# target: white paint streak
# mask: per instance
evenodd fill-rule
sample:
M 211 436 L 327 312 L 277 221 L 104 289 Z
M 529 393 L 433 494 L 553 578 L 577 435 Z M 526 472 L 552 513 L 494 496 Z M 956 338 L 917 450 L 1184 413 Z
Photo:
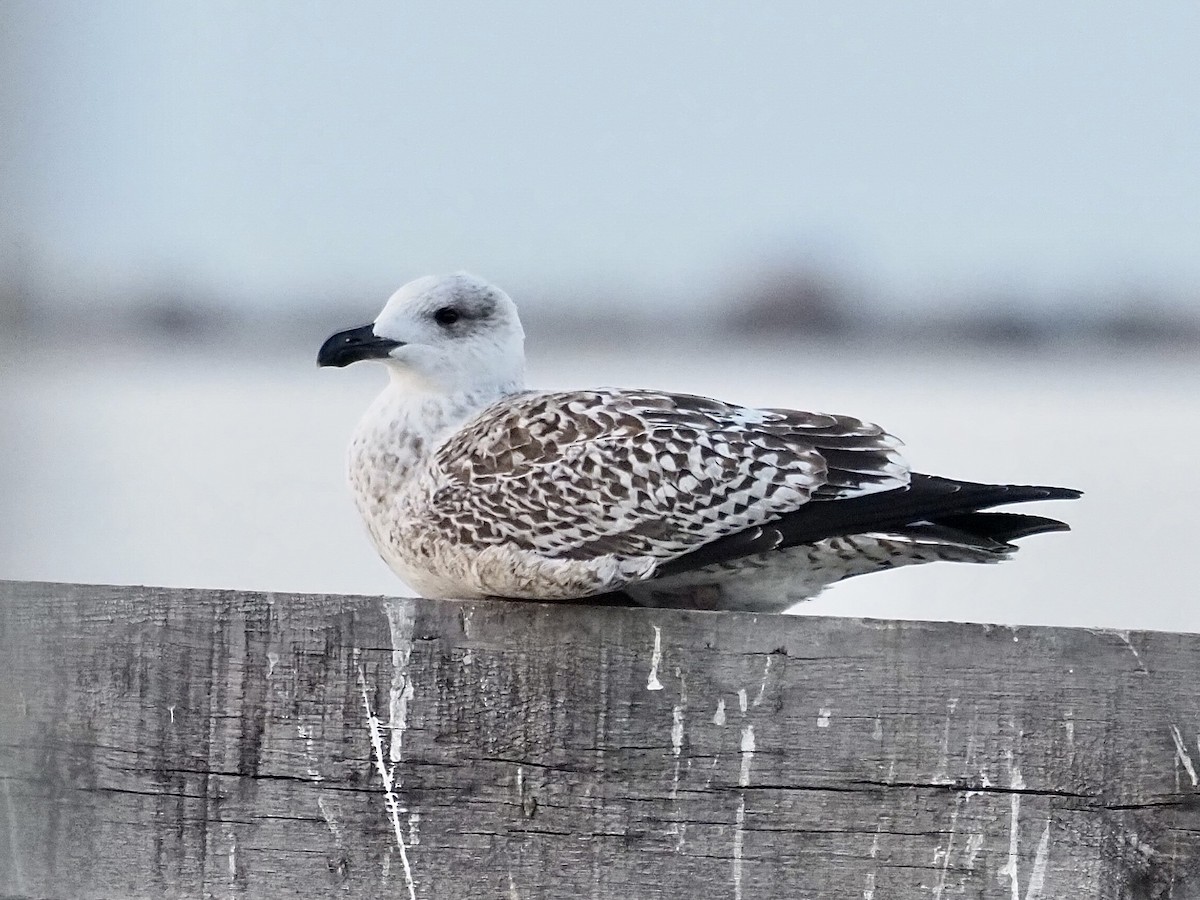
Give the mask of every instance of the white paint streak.
M 724 726 L 726 722 L 725 703 L 723 698 L 717 701 L 716 709 L 711 721 L 715 726 Z
M 683 705 L 673 705 L 671 734 L 672 752 L 674 758 L 673 779 L 670 797 L 673 803 L 677 798 L 680 776 L 681 757 L 685 732 Z M 680 849 L 684 843 L 683 827 L 680 823 L 676 823 L 675 830 L 677 837 L 676 850 Z
M 674 770 L 671 780 L 671 802 L 675 803 L 679 795 L 679 774 L 680 758 L 683 754 L 684 725 L 683 721 L 684 711 L 688 706 L 688 680 L 684 675 L 682 668 L 676 667 L 676 676 L 679 680 L 679 701 L 671 709 L 671 754 L 674 758 Z M 688 829 L 688 823 L 679 821 L 679 811 L 676 807 L 676 821 L 672 824 L 671 833 L 677 836 L 675 849 L 677 853 L 682 850 Z M 688 768 L 691 769 L 691 760 L 688 760 Z
M 1010 787 L 1017 791 L 1021 791 L 1025 790 L 1027 786 L 1023 779 L 1023 777 L 1019 767 L 1013 766 L 1011 767 Z
M 830 724 L 831 709 L 822 706 L 819 710 L 817 721 L 816 723 L 818 728 L 828 728 Z
M 733 847 L 733 872 L 734 894 L 735 900 L 743 900 L 742 886 L 743 866 L 744 829 L 745 815 L 745 799 L 744 794 L 740 799 L 736 816 Z
M 419 845 L 420 841 L 419 829 L 420 817 L 419 812 L 411 812 L 408 817 L 409 833 L 409 846 L 414 846 Z
M 739 701 L 739 707 L 742 714 L 746 713 L 748 708 L 747 693 L 745 689 L 738 689 L 737 693 Z
M 1122 641 L 1132 654 L 1138 665 L 1140 671 L 1148 674 L 1148 671 L 1138 651 L 1131 641 L 1129 631 L 1115 631 L 1114 633 Z
M 1050 820 L 1047 820 L 1037 848 L 1024 900 L 1041 900 L 1044 883 L 1049 861 Z
M 744 791 L 740 797 L 735 824 L 733 850 L 733 875 L 735 900 L 742 900 L 742 885 L 745 809 L 745 796 Z M 744 788 L 749 786 L 752 760 L 756 747 L 753 725 L 747 724 L 742 729 L 741 748 L 741 764 L 739 778 L 739 785 Z M 745 694 L 743 690 L 740 694 L 744 701 Z M 744 702 L 741 709 L 745 710 Z
M 658 671 L 662 659 L 661 628 L 657 625 L 652 626 L 654 633 L 654 640 L 651 661 L 651 666 L 646 685 L 646 689 L 652 691 L 663 690 L 663 685 L 659 679 Z
M 607 735 L 607 715 L 609 704 L 609 650 L 607 646 L 601 646 L 598 664 L 599 674 L 598 696 L 596 705 L 597 713 L 594 733 L 596 737 L 595 760 L 598 772 L 604 770 L 604 746 Z
M 744 787 L 749 786 L 752 760 L 756 747 L 754 729 L 752 725 L 745 725 L 742 731 L 741 748 L 741 764 L 739 776 L 739 786 Z
M 758 691 L 752 705 L 756 707 L 761 705 L 763 701 L 768 678 L 772 662 L 772 657 L 768 655 L 764 668 L 762 680 Z
M 1010 796 L 1011 809 L 1010 816 L 1010 828 L 1008 858 L 1004 866 L 997 871 L 997 879 L 1002 880 L 1007 877 L 1010 883 L 1012 900 L 1021 900 L 1018 881 L 1019 820 L 1021 795 L 1015 791 L 1024 790 L 1025 784 L 1019 768 L 1012 764 L 1011 751 L 1009 752 L 1011 773 L 1010 786 L 1015 790 Z
M 964 801 L 961 795 L 956 801 L 955 806 L 951 813 L 950 829 L 946 847 L 944 852 L 939 845 L 934 855 L 934 864 L 941 863 L 938 882 L 933 891 L 933 896 L 939 900 L 943 897 L 950 860 L 954 849 L 954 843 L 956 835 L 957 823 L 961 807 Z
M 176 705 L 173 704 L 168 706 L 169 720 L 170 724 L 174 724 L 175 720 L 175 713 Z
M 509 869 L 507 873 L 508 877 L 508 900 L 522 900 L 517 889 L 511 869 Z
M 964 854 L 965 867 L 970 871 L 974 871 L 975 862 L 982 847 L 984 842 L 984 834 L 981 832 L 974 832 L 968 838 Z
M 323 781 L 323 776 L 320 771 L 316 760 L 314 736 L 312 727 L 304 724 L 297 724 L 297 735 L 304 741 L 306 764 L 307 762 L 306 772 L 311 779 L 318 782 Z
M 863 900 L 873 900 L 875 893 L 876 872 L 873 870 L 865 874 Z M 876 828 L 869 854 L 872 860 L 877 858 L 879 850 L 879 844 L 882 822 L 878 822 Z
M 881 741 L 883 737 L 882 723 L 880 718 L 877 717 L 874 721 L 874 726 L 872 734 L 872 739 L 876 741 Z
M 415 884 L 400 824 L 398 803 L 394 789 L 393 777 L 395 766 L 389 768 L 385 762 L 380 722 L 373 713 L 367 688 L 365 672 L 362 666 L 359 666 L 358 674 L 361 692 L 366 713 L 376 767 L 385 792 L 385 802 L 390 818 L 400 856 L 410 900 L 416 900 Z
M 271 651 L 267 653 L 268 667 L 267 677 L 270 678 L 279 662 L 279 655 L 275 652 Z
M 952 718 L 958 702 L 958 698 L 950 698 L 947 705 L 947 713 L 945 719 L 943 736 L 937 769 L 931 778 L 932 783 L 941 785 L 954 783 L 954 779 L 950 778 L 948 772 L 949 758 L 949 740 Z
M 334 839 L 336 845 L 340 848 L 344 846 L 342 832 L 334 814 L 327 805 L 325 798 L 319 796 L 317 802 L 320 811 Z
M 236 838 L 231 832 L 229 835 L 230 844 L 228 852 L 228 868 L 230 879 L 233 880 L 237 878 L 237 847 Z
M 1171 724 L 1170 728 L 1175 745 L 1177 758 L 1183 766 L 1189 777 L 1192 783 L 1193 787 L 1200 786 L 1196 770 L 1192 760 L 1186 748 L 1179 727 Z
M 407 728 L 408 705 L 414 696 L 414 687 L 409 674 L 409 663 L 414 643 L 413 637 L 414 629 L 415 605 L 409 598 L 400 598 L 386 601 L 385 610 L 388 618 L 392 647 L 392 682 L 389 694 L 389 725 L 391 736 L 389 747 L 389 758 L 394 767 L 401 759 L 404 732 Z

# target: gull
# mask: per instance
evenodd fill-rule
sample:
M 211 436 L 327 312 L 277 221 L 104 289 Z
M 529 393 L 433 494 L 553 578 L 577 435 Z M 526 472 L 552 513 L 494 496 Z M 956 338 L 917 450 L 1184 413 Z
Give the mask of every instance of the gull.
M 615 594 L 639 604 L 778 612 L 847 577 L 936 560 L 992 564 L 1015 553 L 1014 539 L 1069 527 L 1053 518 L 989 511 L 998 506 L 1028 501 L 1078 498 L 1080 491 L 1055 487 L 976 483 L 914 473 L 897 450 L 901 443 L 878 426 L 855 418 L 787 409 L 754 409 L 698 396 L 647 389 L 531 390 L 525 384 L 524 334 L 515 303 L 502 290 L 469 273 L 416 279 L 393 294 L 373 323 L 332 335 L 319 350 L 318 365 L 340 367 L 365 359 L 383 364 L 390 379 L 352 434 L 347 469 L 354 499 L 380 556 L 409 587 L 431 598 L 571 600 Z

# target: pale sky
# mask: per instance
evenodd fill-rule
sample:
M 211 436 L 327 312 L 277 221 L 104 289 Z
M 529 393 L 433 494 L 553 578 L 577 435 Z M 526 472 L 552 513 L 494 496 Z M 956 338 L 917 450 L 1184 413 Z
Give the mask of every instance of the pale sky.
M 556 285 L 567 296 L 626 286 L 631 294 L 674 299 L 760 263 L 795 257 L 844 267 L 892 297 L 921 298 L 987 285 L 1012 285 L 1047 298 L 1080 287 L 1149 282 L 1200 296 L 1200 4 L 1185 2 L 722 3 L 398 2 L 5 0 L 0 6 L 2 274 L 18 253 L 27 278 L 67 296 L 180 279 L 248 303 L 282 304 L 291 298 L 393 284 L 424 273 L 467 268 L 506 285 Z

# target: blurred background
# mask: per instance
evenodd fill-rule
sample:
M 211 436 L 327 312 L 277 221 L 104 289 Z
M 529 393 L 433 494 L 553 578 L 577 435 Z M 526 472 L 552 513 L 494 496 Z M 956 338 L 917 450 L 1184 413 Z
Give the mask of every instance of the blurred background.
M 343 451 L 353 425 L 384 378 L 370 366 L 318 371 L 314 352 L 329 332 L 369 321 L 395 286 L 423 274 L 468 269 L 501 285 L 520 303 L 528 331 L 531 382 L 546 388 L 606 384 L 671 388 L 740 402 L 841 412 L 880 422 L 904 439 L 916 469 L 972 479 L 1070 485 L 1088 492 L 1082 501 L 1034 510 L 1069 519 L 1075 533 L 1030 539 L 1015 560 L 996 569 L 939 564 L 849 581 L 802 608 L 811 613 L 1200 631 L 1191 546 L 1200 492 L 1194 444 L 1200 432 L 1200 6 L 1190 2 L 828 3 L 483 3 L 3 0 L 0 24 L 0 578 L 401 594 L 406 590 L 375 557 L 343 485 Z

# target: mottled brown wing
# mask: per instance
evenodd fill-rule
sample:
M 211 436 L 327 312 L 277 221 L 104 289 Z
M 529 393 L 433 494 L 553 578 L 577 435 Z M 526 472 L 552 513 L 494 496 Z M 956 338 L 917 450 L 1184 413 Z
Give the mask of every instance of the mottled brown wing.
M 613 389 L 584 392 L 533 392 L 512 397 L 488 409 L 434 452 L 435 511 L 449 526 L 481 543 L 506 543 L 558 558 L 589 559 L 607 554 L 671 559 L 721 537 L 774 520 L 816 498 L 831 499 L 904 485 L 908 471 L 895 452 L 896 442 L 877 427 L 853 419 L 785 410 L 753 410 L 688 395 Z

